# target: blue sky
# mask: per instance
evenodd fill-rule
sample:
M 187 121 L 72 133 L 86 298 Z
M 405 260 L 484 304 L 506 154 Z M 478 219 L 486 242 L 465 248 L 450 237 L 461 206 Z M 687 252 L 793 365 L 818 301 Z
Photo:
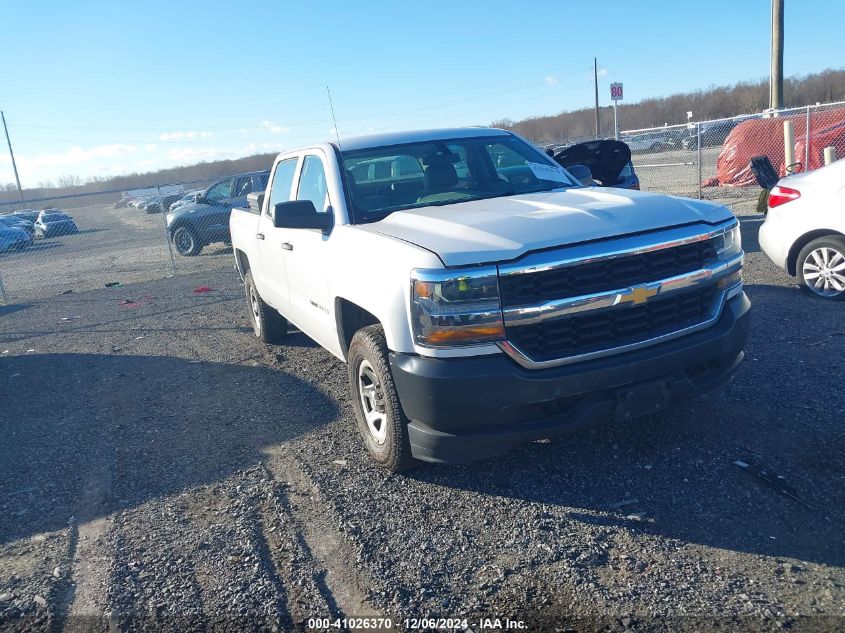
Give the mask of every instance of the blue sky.
M 330 85 L 341 137 L 390 130 L 490 123 L 496 119 L 552 113 L 592 105 L 592 58 L 599 58 L 601 103 L 609 104 L 609 82 L 624 81 L 626 101 L 768 76 L 770 0 L 741 0 L 708 2 L 609 0 L 598 2 L 463 0 L 412 2 L 369 0 L 346 2 L 292 0 L 224 2 L 49 0 L 3 0 L 0 36 L 5 53 L 0 60 L 0 108 L 6 112 L 24 187 L 72 173 L 85 178 L 290 148 L 334 136 L 325 85 Z M 845 65 L 841 39 L 845 3 L 834 0 L 786 0 L 785 74 L 807 73 Z M 0 150 L 0 183 L 14 181 L 7 153 Z

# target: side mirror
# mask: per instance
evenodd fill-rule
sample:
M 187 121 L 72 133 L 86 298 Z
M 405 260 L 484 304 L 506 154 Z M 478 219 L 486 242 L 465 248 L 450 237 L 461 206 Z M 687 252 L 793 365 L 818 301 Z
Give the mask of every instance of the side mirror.
M 578 164 L 577 165 L 573 165 L 566 168 L 568 172 L 582 184 L 586 186 L 591 186 L 595 184 L 593 180 L 591 170 L 586 165 Z
M 331 213 L 318 213 L 312 201 L 308 200 L 297 200 L 277 203 L 274 207 L 273 223 L 276 228 L 318 229 L 325 232 L 333 225 L 333 217 Z

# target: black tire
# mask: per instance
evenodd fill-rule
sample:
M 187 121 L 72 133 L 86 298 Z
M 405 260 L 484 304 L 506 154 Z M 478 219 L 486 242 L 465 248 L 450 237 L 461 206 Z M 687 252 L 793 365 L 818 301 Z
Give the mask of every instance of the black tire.
M 408 433 L 408 420 L 404 415 L 390 369 L 387 346 L 381 325 L 371 325 L 361 329 L 353 335 L 348 354 L 348 371 L 350 387 L 358 430 L 371 457 L 377 464 L 394 473 L 411 469 L 419 464 L 412 456 Z M 362 393 L 362 379 L 358 377 L 363 367 L 371 369 L 378 382 L 373 384 L 374 396 L 384 411 L 374 411 L 383 414 L 383 419 L 377 430 L 383 430 L 383 438 L 381 442 L 368 423 L 364 408 L 366 400 L 368 408 L 372 403 Z
M 284 340 L 288 332 L 288 321 L 277 311 L 263 301 L 254 283 L 251 271 L 248 271 L 245 276 L 244 283 L 251 324 L 256 338 L 267 344 L 279 344 Z
M 185 256 L 197 256 L 201 251 L 203 246 L 194 230 L 186 226 L 179 226 L 173 233 L 172 239 L 174 246 L 179 254 Z
M 845 238 L 834 235 L 814 239 L 802 248 L 796 260 L 795 269 L 801 283 L 802 290 L 813 297 L 828 300 L 845 300 L 845 269 L 834 271 L 829 269 L 845 264 Z M 823 261 L 825 251 L 828 257 L 828 261 L 833 263 L 828 267 L 829 273 L 829 280 L 826 285 L 821 288 L 815 288 L 814 285 L 818 279 L 816 272 L 820 268 L 823 272 L 826 267 L 819 267 L 819 262 L 813 255 L 814 251 Z M 814 275 L 809 280 L 806 275 Z M 821 248 L 828 250 L 819 252 Z M 842 290 L 836 289 L 837 284 Z

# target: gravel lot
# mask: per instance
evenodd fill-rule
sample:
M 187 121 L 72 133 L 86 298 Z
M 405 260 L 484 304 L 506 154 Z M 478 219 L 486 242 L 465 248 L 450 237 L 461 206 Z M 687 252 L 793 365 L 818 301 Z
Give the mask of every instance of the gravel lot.
M 284 346 L 266 348 L 251 337 L 240 285 L 224 252 L 209 255 L 206 271 L 155 281 L 103 273 L 132 284 L 98 290 L 90 275 L 76 287 L 80 259 L 55 255 L 49 270 L 32 262 L 29 275 L 41 274 L 56 292 L 73 288 L 72 294 L 20 300 L 0 312 L 0 631 L 301 630 L 311 617 L 386 616 L 402 631 L 407 617 L 466 618 L 470 630 L 484 630 L 482 618 L 511 618 L 536 631 L 841 631 L 845 625 L 845 463 L 842 306 L 810 300 L 760 254 L 755 237 L 761 218 L 745 214 L 746 279 L 755 319 L 745 364 L 733 384 L 663 415 L 519 447 L 502 457 L 464 466 L 425 466 L 407 475 L 390 476 L 368 462 L 354 428 L 343 365 L 299 333 Z M 796 489 L 803 503 L 782 494 L 732 464 L 738 458 L 770 469 Z M 136 240 L 162 219 L 136 217 Z M 101 210 L 127 225 L 135 210 Z M 108 261 L 121 261 L 123 228 Z M 203 284 L 215 290 L 198 296 L 192 290 Z
M 163 278 L 173 273 L 162 214 L 147 214 L 133 207 L 116 209 L 109 205 L 67 209 L 79 228 L 79 233 L 36 241 L 32 247 L 20 252 L 0 253 L 0 272 L 8 301 L 22 301 L 52 296 L 71 289 L 77 292 L 86 289 L 102 288 L 107 282 L 118 281 L 129 283 Z M 177 274 L 232 267 L 231 249 L 220 243 L 207 246 L 197 257 L 183 257 L 173 253 Z

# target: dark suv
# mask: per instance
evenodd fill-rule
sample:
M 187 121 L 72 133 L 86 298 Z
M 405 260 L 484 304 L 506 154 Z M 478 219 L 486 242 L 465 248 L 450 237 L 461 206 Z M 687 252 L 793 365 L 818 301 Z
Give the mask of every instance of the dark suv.
M 230 243 L 229 218 L 232 208 L 236 206 L 242 207 L 247 206 L 247 194 L 254 192 L 263 192 L 266 188 L 270 171 L 262 171 L 233 176 L 215 183 L 202 192 L 195 202 L 183 205 L 168 213 L 167 218 L 168 234 L 177 252 L 184 256 L 193 256 L 199 254 L 204 246 L 217 242 Z

